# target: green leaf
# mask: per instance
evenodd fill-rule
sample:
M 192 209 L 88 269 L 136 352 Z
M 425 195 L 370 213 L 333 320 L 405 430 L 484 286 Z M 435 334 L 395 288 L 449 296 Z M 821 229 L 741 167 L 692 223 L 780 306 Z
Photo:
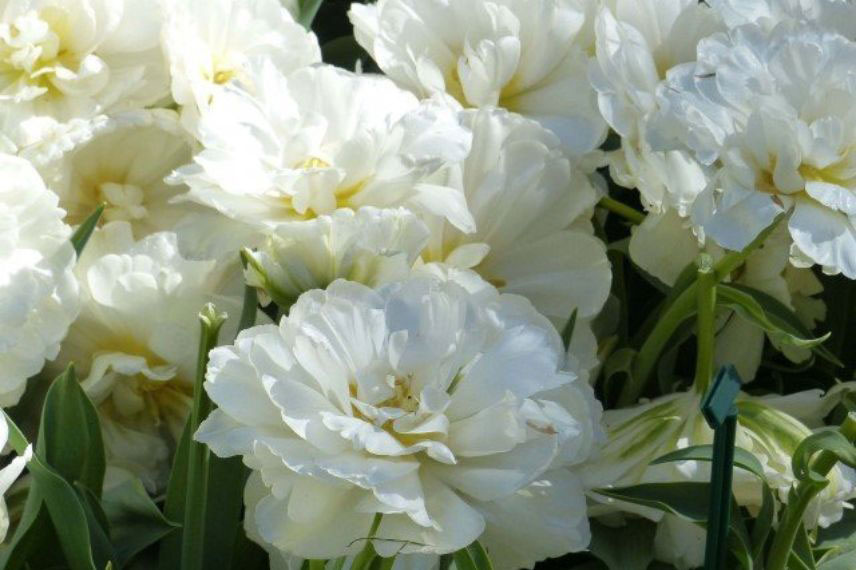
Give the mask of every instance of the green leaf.
M 596 489 L 597 493 L 612 498 L 652 508 L 676 515 L 692 522 L 703 522 L 707 520 L 710 490 L 708 483 L 694 482 L 672 482 L 670 483 L 649 483 L 619 488 L 606 488 Z
M 453 556 L 454 562 L 457 570 L 478 570 L 476 565 L 467 549 L 462 549 L 454 552 Z
M 800 480 L 811 478 L 819 483 L 826 480 L 825 476 L 812 472 L 810 463 L 815 454 L 825 451 L 834 454 L 839 461 L 851 467 L 856 467 L 856 448 L 838 429 L 824 429 L 805 438 L 798 446 L 792 458 L 792 467 L 794 475 Z
M 297 21 L 307 29 L 311 29 L 312 24 L 323 0 L 299 0 L 298 4 L 299 6 L 299 15 Z
M 770 295 L 752 288 L 736 284 L 719 284 L 718 294 L 722 304 L 730 308 L 766 332 L 777 342 L 812 349 L 817 355 L 834 364 L 841 366 L 840 362 L 833 353 L 821 344 L 829 338 L 830 333 L 814 339 L 812 334 L 789 308 Z
M 46 464 L 53 468 L 70 483 L 78 481 L 99 497 L 102 491 L 105 468 L 105 460 L 103 444 L 97 412 L 77 381 L 73 366 L 69 366 L 53 383 L 47 393 L 41 417 L 41 423 L 36 449 L 38 454 Z
M 139 479 L 131 479 L 107 491 L 102 502 L 105 515 L 109 522 L 111 538 L 115 548 L 117 563 L 117 567 L 125 567 L 138 553 L 157 542 L 175 530 L 179 525 L 166 519 L 149 496 Z
M 104 204 L 100 204 L 74 232 L 71 238 L 71 242 L 79 259 L 84 249 L 95 229 L 103 213 L 105 206 Z
M 187 468 L 187 481 L 182 535 L 181 560 L 180 569 L 185 570 L 202 570 L 204 561 L 209 475 L 209 465 L 210 451 L 205 445 L 192 439 L 192 435 L 207 416 L 212 406 L 211 401 L 203 387 L 210 351 L 216 346 L 220 331 L 227 318 L 226 313 L 218 312 L 213 304 L 208 303 L 199 314 L 200 328 L 200 335 L 192 406 L 189 425 L 191 436 L 188 441 Z
M 241 516 L 243 504 L 243 491 L 248 471 L 244 465 L 241 457 L 221 458 L 211 455 L 209 463 L 210 473 L 208 491 L 208 507 L 206 511 L 205 558 L 204 568 L 214 568 L 230 564 L 233 558 L 233 551 L 237 536 L 242 527 Z
M 591 527 L 592 539 L 589 547 L 593 555 L 603 562 L 609 570 L 646 570 L 653 560 L 653 543 L 657 524 L 646 519 L 630 519 L 624 526 L 616 527 L 607 526 L 595 520 L 591 520 Z
M 62 555 L 62 549 L 53 547 L 59 543 L 45 503 L 39 498 L 32 516 L 23 518 L 19 523 L 14 536 L 5 544 L 0 547 L 0 568 L 7 570 L 18 570 L 26 568 L 60 568 L 65 567 L 65 561 Z
M 479 541 L 475 541 L 467 547 L 467 551 L 475 565 L 480 570 L 493 570 L 493 565 L 487 552 L 483 546 Z
M 167 520 L 178 521 L 184 521 L 186 495 L 188 455 L 190 435 L 190 417 L 187 421 L 175 453 L 168 483 L 164 508 L 164 515 Z M 180 528 L 167 536 L 160 542 L 158 566 L 159 570 L 173 570 L 180 566 L 182 534 L 182 529 Z
M 808 535 L 804 526 L 800 524 L 800 528 L 795 538 L 791 556 L 792 563 L 795 557 L 799 565 L 807 570 L 816 570 L 816 563 L 813 555 L 810 541 Z
M 698 445 L 684 448 L 671 452 L 659 457 L 651 462 L 651 464 L 659 464 L 671 462 L 693 460 L 699 461 L 712 462 L 713 458 L 713 445 Z M 734 452 L 734 465 L 752 473 L 758 477 L 763 481 L 766 481 L 762 465 L 758 459 L 751 453 L 744 449 L 739 447 L 735 447 Z
M 270 570 L 270 564 L 269 555 L 257 544 L 247 538 L 242 527 L 239 531 L 235 543 L 233 560 L 231 565 L 226 567 L 235 570 Z M 337 569 L 334 565 L 330 570 L 341 570 L 341 566 Z M 344 565 L 344 558 L 342 558 L 343 563 Z
M 763 563 L 765 552 L 765 545 L 770 535 L 775 514 L 775 497 L 766 482 L 762 486 L 762 504 L 758 514 L 755 519 L 753 524 L 751 538 L 753 560 L 756 565 L 761 567 Z
M 378 556 L 374 558 L 370 567 L 370 570 L 391 570 L 395 562 L 395 556 L 391 557 L 385 558 Z
M 565 350 L 567 351 L 569 347 L 572 340 L 578 314 L 578 310 L 575 308 L 572 313 L 568 321 L 563 329 L 561 336 Z
M 86 514 L 92 548 L 93 557 L 97 568 L 102 568 L 108 564 L 116 562 L 115 552 L 110 537 L 110 526 L 98 498 L 87 488 L 79 483 L 75 483 L 75 489 Z
M 604 392 L 608 399 L 614 394 L 613 387 L 616 383 L 623 384 L 630 382 L 637 353 L 633 348 L 624 347 L 613 352 L 609 357 L 604 364 L 603 371 Z
M 354 70 L 358 61 L 370 61 L 370 56 L 358 43 L 352 34 L 349 34 L 332 39 L 321 46 L 322 60 L 327 64 L 332 65 L 349 70 Z
M 27 465 L 34 479 L 34 483 L 43 499 L 52 522 L 67 563 L 72 570 L 95 570 L 95 564 L 92 556 L 90 538 L 85 510 L 73 488 L 63 477 L 42 463 L 41 459 L 36 454 Z

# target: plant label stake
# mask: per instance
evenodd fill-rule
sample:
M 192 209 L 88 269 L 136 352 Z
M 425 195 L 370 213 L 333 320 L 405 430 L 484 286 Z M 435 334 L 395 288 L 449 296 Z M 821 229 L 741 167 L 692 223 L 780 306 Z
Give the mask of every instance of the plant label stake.
M 702 400 L 701 410 L 708 424 L 714 431 L 713 458 L 711 470 L 710 499 L 706 535 L 705 560 L 705 570 L 720 570 L 724 568 L 728 543 L 731 507 L 733 466 L 737 416 L 738 412 L 734 401 L 742 385 L 739 375 L 733 365 L 727 365 L 720 368 L 711 388 Z

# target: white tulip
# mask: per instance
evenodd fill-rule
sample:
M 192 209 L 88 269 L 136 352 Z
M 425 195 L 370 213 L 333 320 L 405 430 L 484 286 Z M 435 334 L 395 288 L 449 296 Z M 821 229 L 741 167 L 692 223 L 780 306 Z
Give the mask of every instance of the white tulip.
M 818 264 L 828 271 L 856 279 L 856 153 L 851 152 L 856 144 L 856 85 L 851 79 L 856 43 L 808 24 L 792 25 L 786 22 L 767 32 L 751 25 L 711 36 L 698 44 L 698 62 L 676 67 L 658 93 L 660 109 L 648 136 L 664 148 L 688 144 L 702 163 L 714 166 L 714 180 L 692 205 L 693 222 L 704 228 L 704 233 L 725 248 L 739 250 L 746 246 L 780 213 L 793 210 L 787 225 L 793 242 L 792 262 L 800 266 Z
M 232 317 L 222 332 L 224 340 L 231 339 L 241 308 L 240 287 L 232 287 L 223 270 L 212 261 L 187 261 L 180 256 L 176 234 L 161 231 L 135 242 L 128 222 L 113 222 L 98 230 L 91 239 L 76 269 L 82 286 L 84 301 L 80 317 L 71 328 L 55 365 L 58 371 L 71 361 L 76 364 L 83 388 L 95 404 L 100 419 L 108 464 L 117 471 L 127 471 L 140 478 L 152 492 L 164 487 L 169 470 L 171 453 L 183 429 L 191 405 L 200 325 L 197 315 L 206 302 L 213 302 Z
M 407 277 L 428 238 L 428 229 L 414 214 L 404 208 L 384 210 L 366 207 L 356 211 L 341 209 L 308 221 L 284 223 L 271 232 L 257 251 L 250 254 L 252 258 L 245 271 L 247 282 L 269 294 L 283 309 L 287 309 L 302 293 L 313 289 L 323 289 L 337 279 L 346 279 L 373 287 Z
M 221 86 L 236 80 L 251 87 L 250 65 L 254 61 L 267 61 L 286 74 L 305 66 L 320 62 L 321 58 L 318 42 L 313 33 L 307 32 L 277 0 L 170 0 L 166 3 L 163 42 L 168 58 L 172 82 L 172 96 L 179 105 L 187 106 L 192 120 L 209 105 Z
M 60 160 L 43 167 L 60 197 L 60 204 L 68 213 L 67 222 L 73 225 L 79 224 L 101 204 L 105 205 L 102 222 L 125 221 L 131 225 L 134 235 L 138 239 L 155 232 L 174 229 L 179 220 L 195 208 L 187 204 L 176 205 L 169 202 L 183 189 L 165 184 L 164 178 L 176 168 L 188 162 L 192 156 L 192 139 L 179 128 L 177 113 L 161 109 L 120 113 L 93 127 L 86 140 L 67 149 Z
M 710 0 L 709 4 L 719 13 L 731 29 L 746 24 L 754 24 L 769 29 L 784 21 L 796 22 L 803 21 L 814 22 L 829 30 L 833 30 L 852 39 L 856 38 L 856 5 L 847 0 Z
M 255 78 L 255 96 L 235 86 L 227 86 L 201 117 L 198 134 L 204 147 L 191 164 L 179 170 L 174 180 L 190 186 L 187 198 L 220 211 L 223 215 L 260 227 L 271 227 L 281 222 L 309 219 L 345 207 L 405 207 L 444 215 L 457 226 L 471 232 L 473 223 L 462 194 L 429 182 L 429 178 L 449 163 L 463 158 L 469 150 L 470 134 L 459 125 L 454 111 L 440 104 L 419 104 L 415 97 L 381 76 L 359 75 L 328 66 L 301 69 L 286 77 L 270 64 L 264 64 Z
M 2 373 L 0 384 L 0 408 L 15 405 L 23 394 L 27 379 L 40 371 L 46 361 L 57 357 L 60 342 L 79 312 L 78 285 L 73 273 L 75 254 L 70 242 L 71 230 L 62 220 L 65 213 L 58 206 L 57 196 L 48 189 L 32 165 L 24 159 L 0 153 L 0 369 Z
M 553 131 L 572 154 L 581 155 L 598 147 L 606 137 L 606 126 L 598 112 L 594 92 L 586 76 L 587 54 L 591 47 L 590 19 L 596 3 L 586 0 L 498 0 L 474 2 L 470 0 L 380 0 L 375 4 L 352 4 L 350 15 L 357 40 L 371 55 L 388 76 L 421 97 L 445 92 L 467 107 L 500 106 L 538 120 Z
M 596 59 L 590 66 L 589 76 L 598 94 L 599 109 L 610 126 L 621 138 L 621 147 L 610 155 L 611 175 L 622 186 L 638 189 L 647 208 L 656 211 L 671 207 L 684 211 L 696 196 L 707 184 L 706 172 L 688 151 L 679 149 L 662 152 L 652 150 L 645 137 L 648 117 L 657 109 L 656 89 L 672 67 L 695 59 L 697 41 L 724 27 L 717 16 L 707 5 L 692 0 L 614 0 L 613 7 L 603 6 L 595 19 Z
M 523 298 L 501 294 L 470 272 L 456 282 L 423 273 L 376 290 L 342 280 L 301 296 L 279 326 L 256 327 L 243 332 L 234 345 L 213 350 L 204 387 L 217 406 L 195 436 L 220 456 L 242 455 L 253 471 L 247 487 L 248 525 L 256 528 L 249 534 L 285 553 L 307 558 L 330 558 L 359 552 L 375 515 L 383 515 L 373 545 L 382 556 L 419 553 L 432 554 L 452 552 L 483 536 L 487 547 L 503 554 L 494 558 L 500 568 L 531 567 L 535 560 L 586 547 L 588 536 L 582 489 L 575 474 L 565 468 L 587 460 L 597 439 L 600 409 L 589 387 L 571 372 L 560 371 L 565 357 L 555 328 Z M 527 521 L 522 534 L 514 521 Z
M 583 164 L 569 161 L 562 152 L 557 137 L 534 121 L 500 108 L 461 111 L 460 120 L 473 134 L 472 150 L 456 169 L 449 183 L 463 192 L 477 228 L 473 234 L 463 232 L 438 216 L 424 216 L 431 230 L 431 239 L 422 256 L 424 260 L 442 262 L 455 267 L 472 269 L 502 292 L 523 295 L 561 331 L 575 309 L 578 318 L 574 337 L 579 344 L 592 335 L 589 323 L 601 310 L 609 293 L 611 272 L 604 244 L 594 237 L 590 219 L 598 194 L 589 179 L 590 171 Z M 595 346 L 574 346 L 573 354 L 585 368 L 596 365 Z
M 155 103 L 168 93 L 168 80 L 159 45 L 160 9 L 156 0 L 18 0 L 4 2 L 0 11 L 0 114 L 8 113 L 20 120 L 36 115 L 46 115 L 63 122 L 78 117 L 88 118 L 104 111 L 139 108 Z

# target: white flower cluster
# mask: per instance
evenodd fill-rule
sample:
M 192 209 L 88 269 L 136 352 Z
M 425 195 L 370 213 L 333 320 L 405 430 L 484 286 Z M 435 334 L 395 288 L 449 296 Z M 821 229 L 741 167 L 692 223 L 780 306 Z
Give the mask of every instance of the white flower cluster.
M 590 517 L 628 506 L 602 503 L 592 487 L 708 477 L 695 461 L 670 470 L 647 469 L 649 461 L 672 449 L 710 442 L 694 392 L 673 394 L 638 408 L 609 411 L 604 430 L 593 386 L 599 364 L 613 272 L 596 209 L 608 182 L 637 190 L 646 214 L 628 242 L 630 258 L 667 287 L 703 251 L 718 260 L 748 245 L 782 213 L 789 218 L 727 280 L 763 291 L 794 312 L 809 329 L 826 316 L 813 266 L 856 279 L 856 7 L 843 0 L 388 0 L 350 7 L 353 35 L 381 72 L 342 69 L 323 62 L 317 37 L 297 21 L 300 3 L 276 0 L 0 0 L 0 407 L 17 405 L 32 377 L 74 364 L 100 419 L 110 486 L 138 477 L 152 494 L 161 493 L 192 403 L 200 307 L 211 301 L 231 316 L 207 368 L 205 390 L 217 407 L 194 436 L 219 456 L 240 456 L 252 472 L 245 490 L 245 530 L 276 559 L 328 559 L 360 553 L 371 528 L 376 552 L 432 569 L 442 556 L 481 540 L 499 569 L 531 568 L 539 560 L 588 548 Z M 741 440 L 763 463 L 783 502 L 795 481 L 788 458 L 810 429 L 768 401 L 745 400 L 788 428 L 788 445 L 776 441 L 776 427 L 742 426 Z M 765 334 L 746 319 L 731 318 L 718 329 L 716 355 L 751 380 L 760 364 Z M 816 502 L 806 526 L 831 525 L 856 493 L 853 472 L 841 467 Z M 680 531 L 667 516 L 657 534 L 658 556 L 679 566 L 696 565 L 698 556 L 668 541 Z M 244 285 L 259 290 L 257 325 L 236 335 Z M 69 236 L 102 205 L 98 225 L 78 260 Z M 0 475 L 10 485 L 23 467 L 17 458 Z M 780 347 L 796 363 L 811 357 L 805 348 Z M 740 503 L 754 509 L 759 497 L 747 491 Z M 654 442 L 636 437 L 647 430 L 664 436 Z M 568 347 L 559 335 L 572 323 Z

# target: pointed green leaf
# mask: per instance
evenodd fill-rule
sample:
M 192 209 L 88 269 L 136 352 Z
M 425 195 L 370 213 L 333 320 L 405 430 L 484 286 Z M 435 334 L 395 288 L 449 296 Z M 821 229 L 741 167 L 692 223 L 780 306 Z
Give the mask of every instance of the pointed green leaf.
M 736 284 L 719 284 L 718 294 L 722 303 L 769 334 L 775 341 L 800 347 L 812 349 L 817 355 L 834 364 L 841 366 L 840 362 L 833 353 L 821 345 L 829 338 L 829 333 L 815 339 L 812 334 L 789 308 L 770 295 L 752 288 Z
M 167 520 L 178 521 L 184 521 L 186 495 L 188 455 L 190 435 L 190 419 L 189 417 L 183 431 L 173 458 L 173 463 L 168 483 L 164 511 L 164 515 Z M 158 566 L 159 570 L 172 570 L 179 567 L 180 563 L 182 534 L 182 529 L 180 528 L 160 541 Z
M 692 460 L 709 462 L 713 461 L 713 445 L 698 445 L 684 448 L 671 452 L 659 457 L 651 462 L 651 464 L 658 464 L 671 462 Z M 762 481 L 766 480 L 762 466 L 759 460 L 751 453 L 739 447 L 735 447 L 734 452 L 734 465 L 752 473 L 759 477 Z
M 569 347 L 572 340 L 575 327 L 577 319 L 578 311 L 575 307 L 572 313 L 562 332 L 562 339 L 565 350 L 567 351 Z
M 60 475 L 42 463 L 37 454 L 27 465 L 34 478 L 34 483 L 43 499 L 67 563 L 72 570 L 95 570 L 95 564 L 92 556 L 90 538 L 85 510 L 71 485 Z
M 650 483 L 618 488 L 606 488 L 596 489 L 597 493 L 612 498 L 660 510 L 694 522 L 702 522 L 707 519 L 709 498 L 709 484 L 698 482 L 673 482 L 669 483 Z
M 109 521 L 112 540 L 116 551 L 117 567 L 123 568 L 141 551 L 157 542 L 175 530 L 179 525 L 166 519 L 149 496 L 139 479 L 130 479 L 111 489 L 105 493 L 103 500 L 104 513 Z
M 231 563 L 236 539 L 242 528 L 243 491 L 248 472 L 241 457 L 223 458 L 217 457 L 212 454 L 209 461 L 210 473 L 208 492 L 208 507 L 206 511 L 205 558 L 205 569 Z
M 838 429 L 824 429 L 805 438 L 798 446 L 792 458 L 792 467 L 794 475 L 801 480 L 810 478 L 826 481 L 825 476 L 813 473 L 810 464 L 813 457 L 821 451 L 826 451 L 834 454 L 839 461 L 851 467 L 856 467 L 856 448 Z
M 91 236 L 95 230 L 105 208 L 105 204 L 100 204 L 74 232 L 71 238 L 71 242 L 79 258 L 83 251 Z
M 479 541 L 475 541 L 467 547 L 467 551 L 475 565 L 480 570 L 493 570 L 493 565 L 487 552 L 483 546 Z
M 607 566 L 608 570 L 647 570 L 653 559 L 653 543 L 657 524 L 646 519 L 629 519 L 625 525 L 618 527 L 607 526 L 595 520 L 591 520 L 591 527 L 592 537 L 590 547 L 591 552 Z
M 101 568 L 116 561 L 116 554 L 110 539 L 110 527 L 99 500 L 93 492 L 78 482 L 74 486 L 86 515 L 92 548 L 93 557 L 97 568 Z
M 763 562 L 765 553 L 765 545 L 770 534 L 774 520 L 776 507 L 774 495 L 768 485 L 765 482 L 762 486 L 762 504 L 759 512 L 754 521 L 752 529 L 751 540 L 753 555 L 753 560 L 757 566 L 761 566 Z
M 454 552 L 453 556 L 454 562 L 457 570 L 478 570 L 476 565 L 467 549 L 462 549 Z
M 70 483 L 78 481 L 99 497 L 104 483 L 105 461 L 103 444 L 97 412 L 77 381 L 73 366 L 69 366 L 53 383 L 47 393 L 42 412 L 38 441 L 36 447 L 37 453 L 45 463 L 53 468 Z

